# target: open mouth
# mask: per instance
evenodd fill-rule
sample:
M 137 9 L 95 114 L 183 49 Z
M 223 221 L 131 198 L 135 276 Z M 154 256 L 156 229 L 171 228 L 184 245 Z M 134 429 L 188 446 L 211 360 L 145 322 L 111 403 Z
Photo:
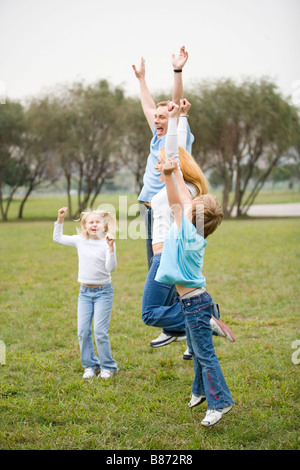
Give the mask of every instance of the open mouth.
M 156 129 L 158 135 L 161 135 L 163 132 L 163 128 L 159 126 L 157 126 Z

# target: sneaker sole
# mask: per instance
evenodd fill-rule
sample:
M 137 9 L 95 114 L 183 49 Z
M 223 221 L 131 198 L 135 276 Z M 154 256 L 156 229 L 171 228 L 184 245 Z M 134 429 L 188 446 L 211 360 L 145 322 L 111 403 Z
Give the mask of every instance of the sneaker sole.
M 202 397 L 199 402 L 198 402 L 195 404 L 191 406 L 190 406 L 190 402 L 189 405 L 188 404 L 189 408 L 193 408 L 199 405 L 205 401 L 206 399 L 206 397 Z
M 192 355 L 189 353 L 184 352 L 182 358 L 185 360 L 192 360 Z
M 223 415 L 224 415 L 230 412 L 234 406 L 234 404 L 228 407 L 225 408 L 227 408 L 226 411 L 223 411 Z
M 150 345 L 151 347 L 156 348 L 165 346 L 171 343 L 172 342 L 177 341 L 181 341 L 185 339 L 187 337 L 185 336 L 183 337 L 171 337 L 167 340 L 155 343 L 151 342 Z
M 190 355 L 183 355 L 183 359 L 186 360 L 192 360 L 192 356 Z
M 201 423 L 202 426 L 208 427 L 213 426 L 219 422 L 225 414 L 229 413 L 232 409 L 234 405 L 230 405 L 232 406 L 227 407 L 228 409 L 222 413 L 222 414 L 218 420 L 211 424 L 209 422 L 203 421 Z
M 231 329 L 224 323 L 221 320 L 217 319 L 213 316 L 212 317 L 217 324 L 220 328 L 224 334 L 226 338 L 230 340 L 231 342 L 235 342 L 236 340 L 236 338 Z
M 201 424 L 202 426 L 207 427 L 211 427 L 218 423 L 221 419 L 223 415 L 221 415 L 219 419 L 213 423 L 211 423 L 207 421 L 202 421 Z

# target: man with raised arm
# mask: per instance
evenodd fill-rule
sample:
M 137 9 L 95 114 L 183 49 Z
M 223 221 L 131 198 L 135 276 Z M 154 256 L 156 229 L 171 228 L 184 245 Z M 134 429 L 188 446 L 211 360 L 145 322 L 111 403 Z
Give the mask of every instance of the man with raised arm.
M 152 197 L 160 191 L 165 184 L 158 180 L 160 175 L 155 169 L 156 164 L 159 152 L 165 145 L 165 137 L 168 127 L 168 113 L 167 102 L 161 102 L 156 105 L 147 87 L 145 76 L 145 61 L 142 57 L 140 67 L 138 70 L 134 64 L 133 69 L 140 85 L 140 95 L 142 108 L 153 135 L 150 145 L 150 153 L 148 157 L 143 180 L 143 187 L 139 195 L 138 200 L 145 205 L 146 244 L 148 268 L 150 268 L 151 260 L 153 256 L 152 245 L 152 218 L 151 201 Z M 183 98 L 183 89 L 182 70 L 188 59 L 188 54 L 183 45 L 178 56 L 172 55 L 172 63 L 174 71 L 174 79 L 172 101 L 179 104 L 179 100 Z M 189 126 L 187 126 L 187 136 L 186 149 L 191 154 L 191 147 L 195 137 L 191 134 Z

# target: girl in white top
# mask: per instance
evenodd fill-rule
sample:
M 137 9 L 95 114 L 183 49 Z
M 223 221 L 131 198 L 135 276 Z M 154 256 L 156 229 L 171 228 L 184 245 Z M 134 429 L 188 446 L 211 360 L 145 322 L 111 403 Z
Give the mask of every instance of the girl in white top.
M 111 278 L 111 272 L 117 268 L 116 249 L 113 236 L 107 231 L 111 222 L 113 229 L 116 225 L 112 215 L 103 211 L 89 211 L 81 213 L 81 231 L 76 235 L 69 236 L 63 234 L 63 224 L 68 209 L 65 207 L 58 210 L 58 217 L 54 226 L 53 241 L 63 245 L 76 247 L 78 255 L 78 281 L 81 285 L 78 300 L 78 337 L 81 354 L 81 360 L 84 370 L 83 379 L 93 378 L 101 369 L 101 378 L 108 378 L 118 371 L 117 364 L 112 357 L 108 333 L 113 297 L 113 290 Z M 99 358 L 95 356 L 92 335 L 92 323 L 94 317 L 94 334 L 97 351 Z
M 174 219 L 173 213 L 170 209 L 167 194 L 165 186 L 151 199 L 151 205 L 153 212 L 153 231 L 152 235 L 153 253 L 156 254 L 162 252 L 162 245 L 168 235 Z M 183 114 L 179 117 L 178 126 L 177 128 L 177 117 L 169 117 L 168 130 L 166 137 L 166 146 L 163 153 L 162 151 L 154 168 L 161 172 L 161 165 L 171 156 L 175 155 L 178 166 L 180 167 L 179 156 L 179 147 L 185 150 L 187 134 L 187 116 Z M 195 185 L 185 181 L 193 197 L 196 195 L 197 191 Z M 162 172 L 160 176 L 160 181 L 164 181 Z
M 163 333 L 155 340 L 150 343 L 152 347 L 158 347 L 166 345 L 175 340 L 185 339 L 185 327 L 180 305 L 178 305 L 174 315 L 174 302 L 175 286 L 160 283 L 154 280 L 159 266 L 164 242 L 169 233 L 170 228 L 174 219 L 169 204 L 165 186 L 161 191 L 152 198 L 151 204 L 153 211 L 153 258 L 144 287 L 142 303 L 142 320 L 148 325 L 163 328 Z M 205 177 L 197 163 L 185 149 L 185 145 L 187 121 L 187 114 L 191 104 L 185 99 L 180 101 L 180 107 L 173 102 L 169 102 L 169 113 L 168 128 L 166 139 L 165 152 L 161 152 L 155 167 L 161 174 L 160 179 L 164 181 L 162 170 L 164 162 L 171 156 L 177 160 L 184 179 L 194 197 L 198 195 L 207 193 L 209 188 Z M 178 115 L 180 111 L 179 123 L 177 128 Z

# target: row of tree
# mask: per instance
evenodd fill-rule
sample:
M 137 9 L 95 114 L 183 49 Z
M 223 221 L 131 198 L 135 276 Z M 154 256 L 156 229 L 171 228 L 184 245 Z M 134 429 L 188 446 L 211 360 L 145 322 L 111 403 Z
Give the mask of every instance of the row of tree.
M 122 169 L 127 168 L 135 176 L 136 192 L 140 190 L 149 150 L 151 133 L 143 114 L 139 98 L 126 97 L 121 88 L 112 86 L 104 79 L 92 85 L 76 84 L 62 87 L 44 97 L 33 99 L 25 106 L 9 100 L 0 107 L 0 207 L 2 219 L 7 221 L 10 204 L 18 188 L 25 186 L 26 190 L 19 208 L 19 219 L 23 216 L 24 205 L 34 189 L 41 185 L 52 184 L 58 179 L 65 177 L 70 217 L 75 218 L 86 206 L 92 206 L 104 183 Z M 231 80 L 222 80 L 212 83 L 198 83 L 193 88 L 186 91 L 186 96 L 192 104 L 189 120 L 195 139 L 192 154 L 205 171 L 210 171 L 223 184 L 223 207 L 226 216 L 230 216 L 235 205 L 238 216 L 245 214 L 274 168 L 282 162 L 292 163 L 299 169 L 300 137 L 300 123 L 298 110 L 284 98 L 273 83 L 265 79 L 258 81 L 246 81 L 238 85 Z M 75 188 L 77 192 L 77 202 L 73 208 L 71 193 Z M 229 202 L 229 194 L 234 189 L 234 199 Z M 159 100 L 169 98 L 161 95 L 155 98 Z

